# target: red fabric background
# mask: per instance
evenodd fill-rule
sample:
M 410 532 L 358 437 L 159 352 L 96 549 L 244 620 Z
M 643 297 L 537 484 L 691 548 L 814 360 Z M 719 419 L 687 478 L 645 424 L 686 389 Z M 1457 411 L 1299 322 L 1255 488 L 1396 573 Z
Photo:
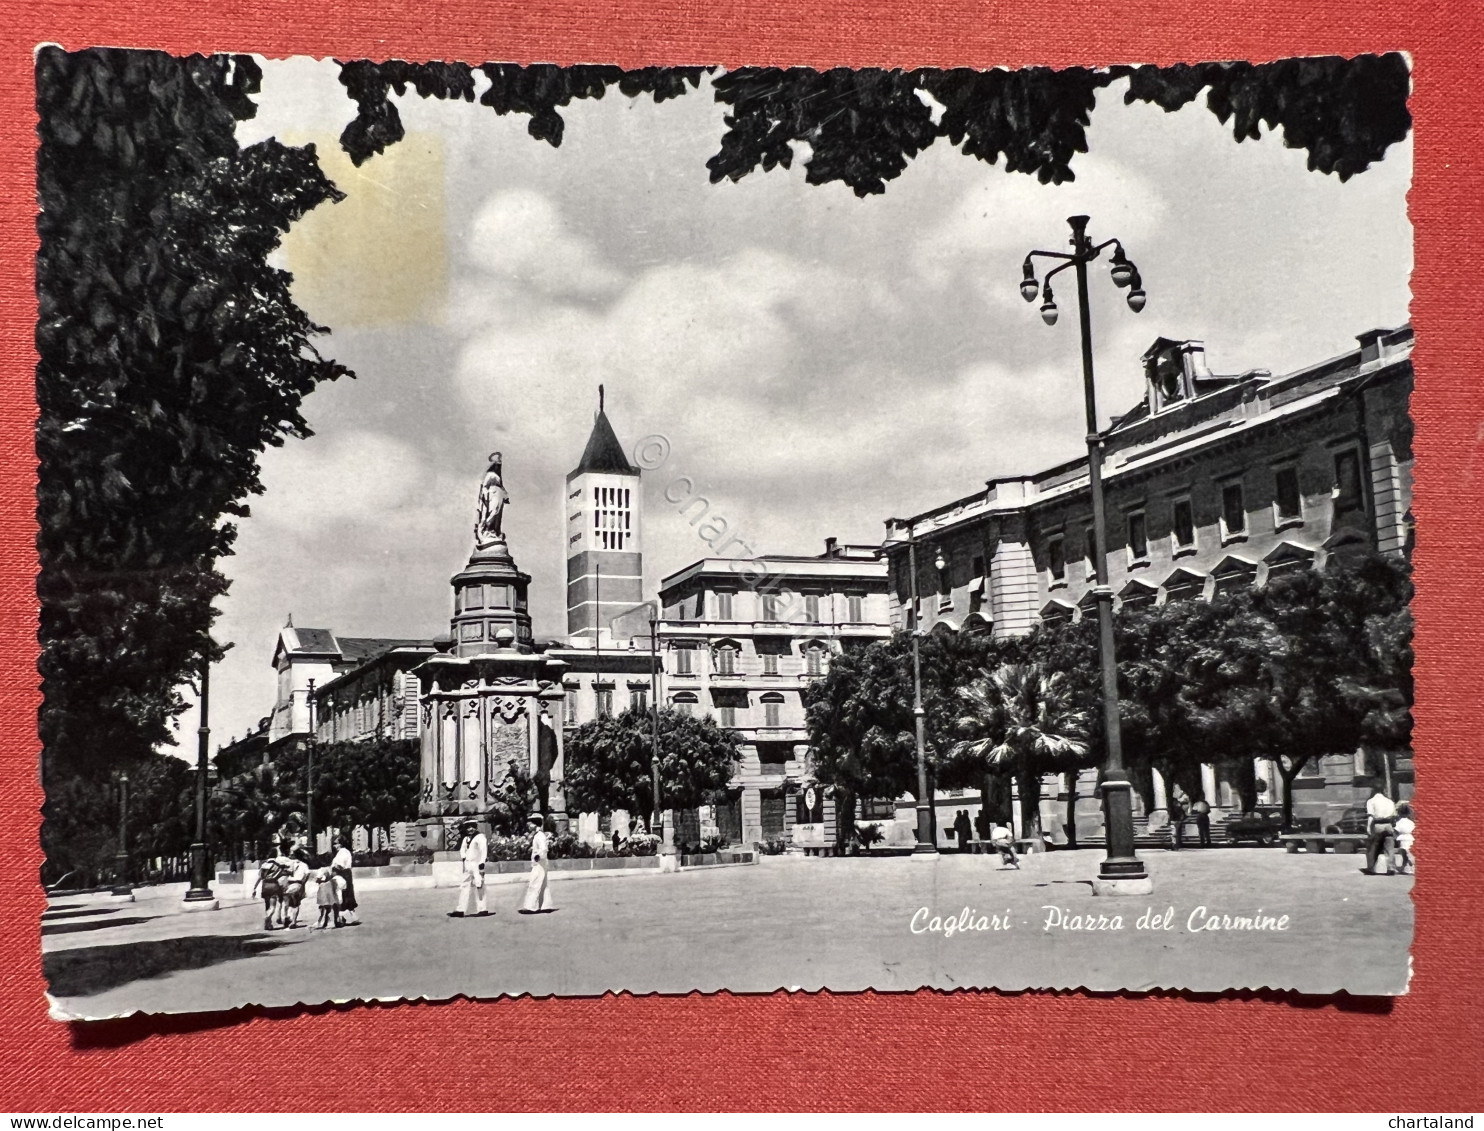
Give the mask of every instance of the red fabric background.
M 1477 1109 L 1484 1107 L 1481 972 L 1480 671 L 1484 661 L 1484 555 L 1480 551 L 1484 424 L 1484 308 L 1479 294 L 1484 138 L 1479 101 L 1481 9 L 1476 0 L 1384 5 L 1322 0 L 1166 0 L 1081 6 L 1069 0 L 965 4 L 879 0 L 869 12 L 858 2 L 614 0 L 419 0 L 404 4 L 278 0 L 215 4 L 175 0 L 13 0 L 0 11 L 0 644 L 11 671 L 0 699 L 0 913 L 0 1107 L 15 1110 L 260 1110 L 281 1100 L 268 1083 L 286 1063 L 327 1068 L 285 1102 L 310 1108 L 574 1107 L 701 1108 Z M 856 65 L 1108 64 L 1409 50 L 1415 64 L 1416 176 L 1410 202 L 1416 232 L 1417 448 L 1418 795 L 1428 812 L 1430 853 L 1418 880 L 1414 989 L 1396 1003 L 1289 999 L 1257 993 L 1212 997 L 957 993 L 529 1000 L 314 1009 L 69 1026 L 47 1020 L 39 960 L 38 818 L 33 521 L 34 113 L 30 50 L 39 42 L 317 55 L 571 62 Z M 456 1084 L 446 1049 L 479 1031 L 492 1073 L 471 1094 Z

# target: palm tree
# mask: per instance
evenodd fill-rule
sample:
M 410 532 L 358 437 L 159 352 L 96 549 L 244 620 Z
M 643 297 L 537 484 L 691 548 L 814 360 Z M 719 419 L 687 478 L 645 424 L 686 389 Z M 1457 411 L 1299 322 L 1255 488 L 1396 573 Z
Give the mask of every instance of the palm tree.
M 990 773 L 1011 773 L 1019 786 L 1023 835 L 1039 841 L 1041 834 L 1040 810 L 1041 774 L 1076 770 L 1087 760 L 1090 713 L 1075 702 L 1069 680 L 1063 672 L 1049 672 L 1038 663 L 1004 665 L 992 672 L 983 668 L 978 678 L 958 691 L 960 710 L 955 729 L 966 737 L 954 745 L 951 757 L 968 761 Z

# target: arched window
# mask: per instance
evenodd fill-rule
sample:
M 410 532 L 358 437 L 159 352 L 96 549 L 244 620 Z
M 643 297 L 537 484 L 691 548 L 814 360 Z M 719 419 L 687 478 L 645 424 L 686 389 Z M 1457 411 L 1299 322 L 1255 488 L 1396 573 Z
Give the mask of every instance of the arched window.
M 737 649 L 735 645 L 729 644 L 722 644 L 715 649 L 715 670 L 717 675 L 736 675 L 736 665 Z
M 762 701 L 764 709 L 764 727 L 776 728 L 781 726 L 781 711 L 784 700 L 783 695 L 776 693 L 769 693 L 762 696 Z
M 820 676 L 824 674 L 825 662 L 825 646 L 819 643 L 811 643 L 805 647 L 805 666 L 806 674 L 810 676 Z

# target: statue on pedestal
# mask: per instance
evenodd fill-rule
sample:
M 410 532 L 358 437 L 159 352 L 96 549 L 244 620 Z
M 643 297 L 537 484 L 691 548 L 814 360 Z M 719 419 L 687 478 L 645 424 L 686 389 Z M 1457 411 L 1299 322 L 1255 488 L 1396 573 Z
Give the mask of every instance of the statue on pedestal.
M 504 544 L 506 540 L 502 530 L 503 511 L 509 499 L 502 477 L 502 455 L 498 451 L 490 455 L 490 464 L 481 483 L 476 520 L 474 531 L 476 549 L 481 550 Z

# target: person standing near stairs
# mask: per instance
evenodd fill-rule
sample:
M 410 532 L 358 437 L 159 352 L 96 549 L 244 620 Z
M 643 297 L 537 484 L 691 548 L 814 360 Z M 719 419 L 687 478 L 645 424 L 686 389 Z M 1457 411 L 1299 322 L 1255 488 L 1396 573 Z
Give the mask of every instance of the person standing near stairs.
M 1212 847 L 1212 843 L 1210 827 L 1210 804 L 1202 797 L 1193 802 L 1191 806 L 1191 811 L 1195 818 L 1199 839 L 1199 845 L 1204 848 Z

